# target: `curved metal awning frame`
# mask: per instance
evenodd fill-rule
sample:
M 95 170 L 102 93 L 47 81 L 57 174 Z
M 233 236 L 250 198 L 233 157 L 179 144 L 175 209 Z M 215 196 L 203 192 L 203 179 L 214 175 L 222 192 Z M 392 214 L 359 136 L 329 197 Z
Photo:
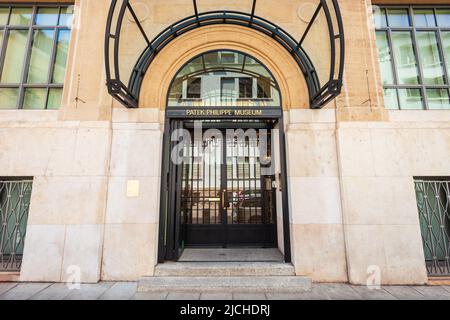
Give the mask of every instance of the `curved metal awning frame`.
M 257 0 L 253 0 L 252 13 L 247 13 L 236 11 L 211 11 L 203 13 L 198 12 L 196 0 L 193 0 L 193 6 L 194 14 L 173 24 L 158 34 L 153 40 L 149 39 L 136 14 L 129 0 L 112 0 L 107 22 L 105 37 L 105 57 L 107 84 L 108 90 L 110 94 L 128 108 L 138 108 L 141 86 L 145 75 L 150 65 L 161 50 L 174 39 L 192 30 L 206 26 L 224 24 L 247 27 L 267 35 L 272 38 L 288 51 L 299 66 L 305 78 L 308 88 L 310 99 L 310 105 L 312 109 L 318 109 L 323 107 L 338 96 L 342 89 L 345 54 L 345 43 L 344 30 L 338 2 L 337 0 L 318 0 L 320 1 L 301 39 L 297 41 L 291 35 L 281 28 L 268 20 L 255 15 Z M 325 16 L 329 34 L 330 48 L 330 75 L 325 84 L 321 86 L 316 69 L 307 53 L 302 46 L 322 10 Z M 146 47 L 141 54 L 132 71 L 131 77 L 124 82 L 120 75 L 120 58 L 119 53 L 122 25 L 127 9 L 130 13 L 146 43 Z M 334 11 L 335 23 L 334 25 L 332 12 Z

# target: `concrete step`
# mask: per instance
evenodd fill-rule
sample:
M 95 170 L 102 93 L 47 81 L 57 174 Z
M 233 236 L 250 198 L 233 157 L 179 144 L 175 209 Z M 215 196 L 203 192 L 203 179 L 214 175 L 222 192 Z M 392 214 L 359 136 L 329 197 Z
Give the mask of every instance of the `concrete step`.
M 166 263 L 157 265 L 155 269 L 155 276 L 162 277 L 181 277 L 185 276 L 189 277 L 220 277 L 259 276 L 295 276 L 295 270 L 293 265 L 279 262 L 196 262 L 176 262 L 172 263 Z
M 146 277 L 141 279 L 138 284 L 138 292 L 189 292 L 193 293 L 212 292 L 219 292 L 226 293 L 231 292 L 254 293 L 262 292 L 283 293 L 294 293 L 307 291 L 311 289 L 312 283 L 310 278 L 290 276 L 258 276 L 246 277 L 241 276 L 237 277 Z

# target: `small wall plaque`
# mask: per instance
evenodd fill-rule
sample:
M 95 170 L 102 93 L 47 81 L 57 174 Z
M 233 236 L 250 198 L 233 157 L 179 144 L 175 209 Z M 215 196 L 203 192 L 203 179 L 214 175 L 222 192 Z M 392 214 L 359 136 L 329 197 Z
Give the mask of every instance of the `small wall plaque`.
M 138 197 L 139 197 L 140 189 L 140 181 L 138 180 L 129 180 L 127 183 L 127 197 L 131 198 Z

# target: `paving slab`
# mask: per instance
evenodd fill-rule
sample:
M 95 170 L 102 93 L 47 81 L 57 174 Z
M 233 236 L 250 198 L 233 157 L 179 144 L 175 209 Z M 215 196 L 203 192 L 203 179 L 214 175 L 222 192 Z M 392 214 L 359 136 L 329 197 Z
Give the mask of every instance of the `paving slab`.
M 298 293 L 266 293 L 267 298 L 269 301 L 284 300 L 303 300 L 303 295 Z
M 17 283 L 0 283 L 0 296 L 8 291 L 18 285 Z
M 333 300 L 363 300 L 362 296 L 357 293 L 352 287 L 347 284 L 317 284 L 317 292 L 323 294 Z
M 196 293 L 178 292 L 170 292 L 166 299 L 169 300 L 188 300 L 192 301 L 193 300 L 199 300 L 200 298 L 200 293 Z
M 116 283 L 106 291 L 105 292 L 100 298 L 100 300 L 128 300 L 132 298 L 133 298 L 136 293 L 137 289 L 137 283 L 135 282 L 118 282 L 120 283 Z
M 59 283 L 57 284 L 53 284 L 42 290 L 30 297 L 30 300 L 62 300 L 69 295 L 72 291 L 65 283 Z
M 167 292 L 153 292 L 151 293 L 145 292 L 143 293 L 136 293 L 132 299 L 135 300 L 154 300 L 158 301 L 162 300 L 166 300 L 167 297 L 169 293 Z
M 432 300 L 450 300 L 450 293 L 446 290 L 443 288 L 439 286 L 416 286 L 418 287 L 414 287 L 414 289 L 421 293 L 425 298 L 425 299 Z
M 20 283 L 0 296 L 0 300 L 26 300 L 42 290 L 43 290 L 51 285 L 52 284 L 46 283 Z
M 248 292 L 238 290 L 232 291 L 205 291 L 191 292 L 184 290 L 166 290 L 136 293 L 138 284 L 134 282 L 103 282 L 98 284 L 83 284 L 79 290 L 71 290 L 63 283 L 56 284 L 46 283 L 0 283 L 0 300 L 25 300 L 29 299 L 36 300 L 94 300 L 98 299 L 109 300 L 125 300 L 129 299 L 140 300 L 215 300 L 219 301 L 226 300 L 252 300 L 256 301 L 273 300 L 389 300 L 397 299 L 404 300 L 450 300 L 450 286 L 384 286 L 379 290 L 371 290 L 364 286 L 354 286 L 346 284 L 313 284 L 310 291 L 287 292 L 271 290 Z
M 264 293 L 244 293 L 237 292 L 233 293 L 233 300 L 250 301 L 264 301 L 268 299 Z
M 424 296 L 419 292 L 412 287 L 408 286 L 384 286 L 383 289 L 384 289 L 389 293 L 395 297 L 400 300 L 423 300 Z
M 221 301 L 228 300 L 233 300 L 233 294 L 231 293 L 201 293 L 200 298 L 200 300 Z
M 321 300 L 330 300 L 327 289 L 322 285 L 314 284 L 310 290 L 305 292 L 293 293 L 286 293 L 266 292 L 267 299 L 270 300 L 316 300 L 314 301 Z
M 103 282 L 98 284 L 82 284 L 79 289 L 72 290 L 70 294 L 63 299 L 65 300 L 95 300 L 100 298 L 108 289 L 112 287 L 114 283 L 107 282 Z
M 371 289 L 366 286 L 351 286 L 351 288 L 355 291 L 365 300 L 396 300 L 398 299 L 384 289 L 383 288 L 377 289 Z

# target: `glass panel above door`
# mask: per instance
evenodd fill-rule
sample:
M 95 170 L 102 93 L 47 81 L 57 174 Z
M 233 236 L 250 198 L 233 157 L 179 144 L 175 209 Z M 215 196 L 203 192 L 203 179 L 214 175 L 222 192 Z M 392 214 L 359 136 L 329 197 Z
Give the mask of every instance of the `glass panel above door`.
M 194 58 L 182 68 L 173 81 L 168 97 L 168 107 L 281 107 L 281 100 L 278 85 L 268 69 L 254 58 L 239 52 L 223 50 L 219 51 L 208 52 Z

